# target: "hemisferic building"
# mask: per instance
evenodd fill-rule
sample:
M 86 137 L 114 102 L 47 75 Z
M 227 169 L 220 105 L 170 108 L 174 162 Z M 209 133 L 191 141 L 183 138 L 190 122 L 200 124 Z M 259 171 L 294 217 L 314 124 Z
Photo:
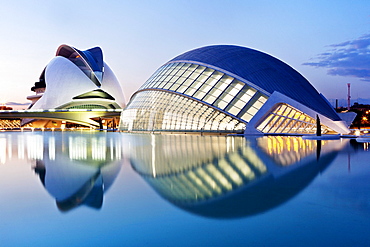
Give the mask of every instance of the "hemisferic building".
M 349 129 L 326 99 L 299 73 L 287 64 L 276 58 L 260 51 L 233 45 L 215 45 L 195 49 L 184 53 L 174 58 L 159 68 L 133 95 L 127 106 L 121 114 L 120 131 L 185 132 L 264 134 L 312 134 L 316 132 L 316 118 L 320 118 L 322 133 L 337 133 L 344 134 L 349 133 Z

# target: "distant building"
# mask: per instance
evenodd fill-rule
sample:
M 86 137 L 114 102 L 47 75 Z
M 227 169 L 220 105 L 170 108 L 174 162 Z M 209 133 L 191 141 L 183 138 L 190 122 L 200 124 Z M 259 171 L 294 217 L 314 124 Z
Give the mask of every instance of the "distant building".
M 0 119 L 0 129 L 10 129 L 19 128 L 21 123 L 21 119 L 17 118 L 10 118 L 6 119 Z M 5 105 L 5 104 L 0 106 L 0 111 L 6 111 L 13 110 L 13 108 Z
M 196 132 L 236 133 L 255 134 L 261 133 L 278 134 L 282 133 L 299 134 L 313 134 L 316 130 L 316 115 L 320 116 L 322 133 L 348 133 L 349 129 L 326 99 L 301 75 L 295 70 L 283 62 L 267 54 L 248 48 L 230 45 L 214 45 L 200 48 L 181 54 L 160 67 L 141 87 L 133 96 L 121 115 L 120 130 L 125 131 Z
M 350 110 L 366 111 L 370 111 L 370 105 L 366 104 L 360 104 L 357 102 L 355 102 L 350 108 Z
M 354 119 L 352 123 L 351 128 L 357 128 L 359 129 L 364 128 L 368 129 L 370 126 L 370 105 L 364 104 L 360 104 L 357 102 L 356 102 L 350 107 L 350 111 L 356 113 L 357 115 L 355 119 Z
M 14 108 L 6 106 L 5 105 L 1 105 L 0 108 L 0 110 L 11 110 Z

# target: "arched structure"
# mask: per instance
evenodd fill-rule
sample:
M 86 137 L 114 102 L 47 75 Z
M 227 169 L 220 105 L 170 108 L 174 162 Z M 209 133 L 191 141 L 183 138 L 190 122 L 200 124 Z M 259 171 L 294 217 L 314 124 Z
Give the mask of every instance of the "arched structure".
M 348 128 L 325 98 L 299 73 L 283 62 L 267 54 L 248 48 L 229 45 L 216 45 L 195 49 L 178 56 L 161 66 L 133 96 L 121 116 L 120 129 L 124 131 L 157 131 L 245 133 L 249 134 L 266 133 L 286 133 L 303 134 L 316 133 L 316 114 L 321 120 L 323 133 L 349 133 Z

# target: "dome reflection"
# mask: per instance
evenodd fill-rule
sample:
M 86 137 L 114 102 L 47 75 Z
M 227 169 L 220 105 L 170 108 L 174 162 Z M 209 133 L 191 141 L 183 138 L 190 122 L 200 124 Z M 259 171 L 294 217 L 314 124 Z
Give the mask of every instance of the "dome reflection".
M 133 141 L 130 151 L 130 158 L 133 168 L 164 198 L 177 206 L 193 213 L 209 217 L 226 218 L 240 217 L 257 214 L 271 209 L 285 202 L 301 191 L 312 181 L 314 177 L 329 165 L 336 155 L 346 144 L 347 140 L 329 141 L 321 141 L 303 140 L 299 137 L 287 137 L 273 136 L 256 138 L 250 137 L 246 138 L 240 137 L 181 135 L 139 135 Z

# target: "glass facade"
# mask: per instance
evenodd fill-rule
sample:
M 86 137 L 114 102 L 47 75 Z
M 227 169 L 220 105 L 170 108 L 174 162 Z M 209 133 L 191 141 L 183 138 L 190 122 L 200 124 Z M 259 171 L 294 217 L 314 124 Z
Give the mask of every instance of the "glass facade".
M 130 131 L 180 131 L 184 132 L 197 131 L 202 131 L 211 132 L 215 131 L 226 132 L 243 132 L 245 128 L 245 123 L 212 108 L 195 100 L 184 96 L 163 91 L 158 91 L 144 91 L 136 94 L 121 116 L 121 120 L 120 129 Z
M 19 119 L 0 119 L 0 130 L 2 129 L 6 129 L 21 128 L 21 120 Z M 22 127 L 28 127 L 31 125 L 29 124 L 28 124 L 25 126 Z
M 84 105 L 78 105 L 69 107 L 66 109 L 109 109 L 105 106 L 96 104 L 82 104 Z
M 316 134 L 316 119 L 315 119 L 292 107 L 286 104 L 280 104 L 257 126 L 257 130 L 258 130 L 264 133 L 285 133 L 308 134 Z M 333 132 L 334 131 L 327 127 L 328 126 L 321 125 L 322 134 L 323 133 Z
M 158 69 L 140 89 L 135 95 L 121 116 L 121 130 L 166 131 L 206 131 L 229 132 L 243 132 L 248 122 L 263 105 L 267 101 L 268 97 L 245 83 L 218 71 L 204 66 L 190 63 L 177 62 L 167 64 Z

